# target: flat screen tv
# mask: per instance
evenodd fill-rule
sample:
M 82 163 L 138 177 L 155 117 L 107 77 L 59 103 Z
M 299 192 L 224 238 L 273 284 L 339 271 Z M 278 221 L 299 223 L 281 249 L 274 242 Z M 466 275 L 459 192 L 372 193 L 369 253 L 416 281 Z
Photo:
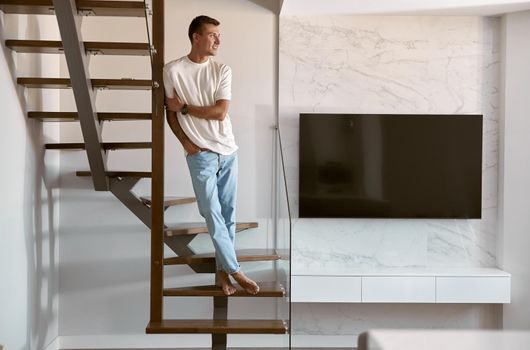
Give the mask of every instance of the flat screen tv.
M 476 219 L 481 218 L 482 159 L 482 115 L 418 115 L 364 114 L 300 114 L 299 178 L 299 217 L 304 218 L 449 218 Z

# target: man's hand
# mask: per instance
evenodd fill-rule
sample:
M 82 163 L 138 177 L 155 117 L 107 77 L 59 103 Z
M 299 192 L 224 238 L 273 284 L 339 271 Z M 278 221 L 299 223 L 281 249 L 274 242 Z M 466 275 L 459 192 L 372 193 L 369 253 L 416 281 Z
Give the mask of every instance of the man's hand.
M 174 98 L 170 98 L 166 97 L 165 99 L 165 103 L 167 107 L 167 109 L 171 111 L 178 112 L 183 108 L 184 104 L 177 94 L 175 88 L 173 91 L 175 97 Z
M 190 141 L 188 140 L 189 141 L 181 142 L 185 150 L 189 155 L 193 155 L 199 153 L 201 150 L 201 148 L 200 148 Z

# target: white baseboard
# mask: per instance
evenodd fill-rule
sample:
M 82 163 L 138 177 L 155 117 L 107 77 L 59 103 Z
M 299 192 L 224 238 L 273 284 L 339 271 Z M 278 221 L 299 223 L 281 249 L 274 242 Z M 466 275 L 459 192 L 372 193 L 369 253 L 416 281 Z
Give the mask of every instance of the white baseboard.
M 154 334 L 123 334 L 121 335 L 66 336 L 59 336 L 44 350 L 94 349 L 180 349 L 207 348 L 211 346 L 211 335 L 175 334 L 162 335 Z M 292 335 L 291 341 L 293 347 L 314 348 L 357 347 L 357 335 Z M 266 335 L 228 335 L 228 347 L 257 347 L 284 348 L 288 346 L 288 336 Z
M 60 338 L 58 335 L 54 340 L 49 343 L 43 350 L 59 350 L 60 348 Z
M 291 341 L 292 347 L 301 348 L 348 348 L 357 347 L 357 341 L 358 335 L 292 335 Z
M 47 350 L 91 349 L 170 349 L 183 348 L 187 349 L 200 348 L 207 348 L 211 346 L 211 336 L 208 334 L 201 334 L 197 335 L 191 334 L 129 334 L 131 335 L 124 334 L 120 335 L 104 335 L 82 336 L 60 336 L 60 348 Z M 233 347 L 286 347 L 288 344 L 288 336 L 268 335 L 228 335 L 228 346 Z
M 289 335 L 264 335 L 247 334 L 243 335 L 228 335 L 227 347 L 247 347 L 251 348 L 255 347 L 257 348 L 261 347 L 276 348 L 288 347 L 289 343 Z
M 168 334 L 169 335 L 148 334 L 121 334 L 117 335 L 95 335 L 73 336 L 60 336 L 60 350 L 75 349 L 165 349 L 209 347 L 211 342 L 209 335 Z

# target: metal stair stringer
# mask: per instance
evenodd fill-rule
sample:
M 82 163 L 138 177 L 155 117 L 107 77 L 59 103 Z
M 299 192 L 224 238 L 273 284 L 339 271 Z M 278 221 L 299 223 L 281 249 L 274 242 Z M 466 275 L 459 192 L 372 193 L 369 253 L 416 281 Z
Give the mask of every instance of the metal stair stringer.
M 107 155 L 101 146 L 102 137 L 101 134 L 101 126 L 98 121 L 94 94 L 91 82 L 89 78 L 88 59 L 81 35 L 81 29 L 80 27 L 81 19 L 78 14 L 76 4 L 74 0 L 53 0 L 53 3 L 60 32 L 74 96 L 79 116 L 80 123 L 90 168 L 91 170 L 95 191 L 105 191 L 109 190 L 109 181 L 105 174 L 106 170 L 106 161 Z
M 145 204 L 146 203 L 134 195 L 131 191 L 141 178 L 137 177 L 125 177 L 121 178 L 111 178 L 110 187 L 111 193 L 119 200 L 151 230 L 152 214 L 151 207 Z M 189 245 L 197 236 L 197 233 L 183 236 L 164 236 L 164 243 L 174 252 L 180 257 L 191 256 L 197 254 Z M 215 264 L 209 263 L 189 265 L 192 270 L 197 273 L 215 273 Z
M 110 183 L 110 192 L 118 199 L 134 214 L 151 230 L 152 218 L 151 209 L 143 204 L 144 203 L 131 192 L 132 189 L 141 178 L 137 177 L 126 177 L 122 178 L 111 178 Z
M 180 257 L 191 256 L 197 254 L 189 245 L 191 242 L 197 235 L 175 236 L 164 236 L 164 243 L 174 252 Z M 215 264 L 209 263 L 205 263 L 203 264 L 192 264 L 188 265 L 194 272 L 199 273 L 214 273 L 216 270 Z

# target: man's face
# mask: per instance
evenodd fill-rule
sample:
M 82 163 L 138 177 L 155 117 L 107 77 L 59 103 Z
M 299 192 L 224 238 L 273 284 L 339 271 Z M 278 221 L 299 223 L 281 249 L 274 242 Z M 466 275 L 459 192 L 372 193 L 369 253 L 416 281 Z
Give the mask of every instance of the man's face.
M 194 33 L 194 42 L 201 53 L 205 55 L 214 56 L 217 54 L 218 49 L 220 45 L 220 33 L 218 27 L 212 24 L 206 24 L 202 26 L 201 33 Z

